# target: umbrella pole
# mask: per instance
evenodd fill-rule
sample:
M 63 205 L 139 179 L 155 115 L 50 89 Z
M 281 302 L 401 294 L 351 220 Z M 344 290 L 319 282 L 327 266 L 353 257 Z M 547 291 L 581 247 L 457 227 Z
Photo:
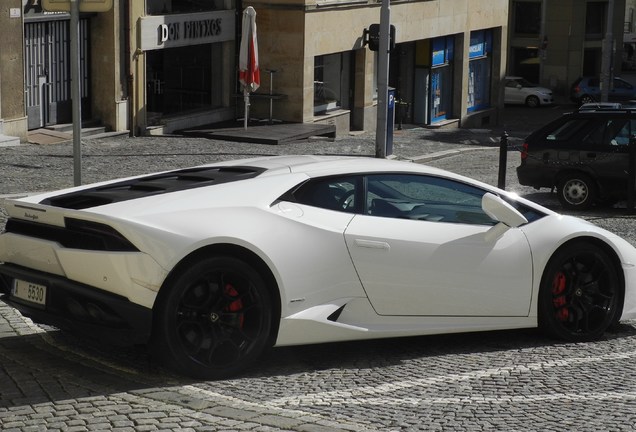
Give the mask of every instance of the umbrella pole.
M 250 107 L 249 98 L 249 92 L 246 87 L 245 89 L 244 87 L 244 101 L 245 105 L 244 114 L 244 129 L 247 129 L 249 116 L 249 105 Z

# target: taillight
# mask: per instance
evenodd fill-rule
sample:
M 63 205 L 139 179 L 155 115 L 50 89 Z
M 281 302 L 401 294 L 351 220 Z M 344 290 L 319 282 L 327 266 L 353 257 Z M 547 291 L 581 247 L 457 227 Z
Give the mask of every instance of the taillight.
M 528 155 L 528 143 L 526 142 L 524 142 L 522 146 L 521 157 L 522 162 L 523 160 L 527 159 Z

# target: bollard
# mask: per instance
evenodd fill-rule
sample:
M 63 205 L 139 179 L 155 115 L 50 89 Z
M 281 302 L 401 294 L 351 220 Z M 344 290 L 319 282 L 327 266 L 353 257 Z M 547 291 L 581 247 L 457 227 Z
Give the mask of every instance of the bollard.
M 635 193 L 636 171 L 636 136 L 632 135 L 629 141 L 628 151 L 629 155 L 628 162 L 628 186 L 627 190 L 628 192 L 627 207 L 628 211 L 633 212 L 634 210 Z
M 500 141 L 499 167 L 498 182 L 498 187 L 505 190 L 506 176 L 507 166 L 508 134 L 504 131 L 501 136 Z

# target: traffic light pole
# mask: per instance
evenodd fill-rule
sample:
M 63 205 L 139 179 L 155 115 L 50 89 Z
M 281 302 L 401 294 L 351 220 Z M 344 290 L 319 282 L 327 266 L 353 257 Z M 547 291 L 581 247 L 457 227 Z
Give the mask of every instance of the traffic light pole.
M 72 111 L 73 133 L 74 175 L 74 185 L 79 186 L 82 182 L 81 178 L 82 174 L 81 123 L 81 67 L 79 43 L 79 21 L 80 9 L 79 4 L 80 0 L 70 0 L 70 42 L 71 82 Z
M 376 137 L 376 158 L 386 158 L 387 133 L 388 103 L 388 88 L 390 32 L 390 0 L 382 0 L 380 23 L 378 61 L 378 95 L 377 114 Z

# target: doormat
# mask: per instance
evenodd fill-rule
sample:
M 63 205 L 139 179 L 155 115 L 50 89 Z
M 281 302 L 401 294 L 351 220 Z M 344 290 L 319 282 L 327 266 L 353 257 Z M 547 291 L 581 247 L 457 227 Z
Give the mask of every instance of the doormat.
M 27 137 L 27 141 L 32 144 L 42 145 L 51 144 L 56 144 L 72 140 L 72 134 L 45 129 L 36 129 L 28 132 Z

